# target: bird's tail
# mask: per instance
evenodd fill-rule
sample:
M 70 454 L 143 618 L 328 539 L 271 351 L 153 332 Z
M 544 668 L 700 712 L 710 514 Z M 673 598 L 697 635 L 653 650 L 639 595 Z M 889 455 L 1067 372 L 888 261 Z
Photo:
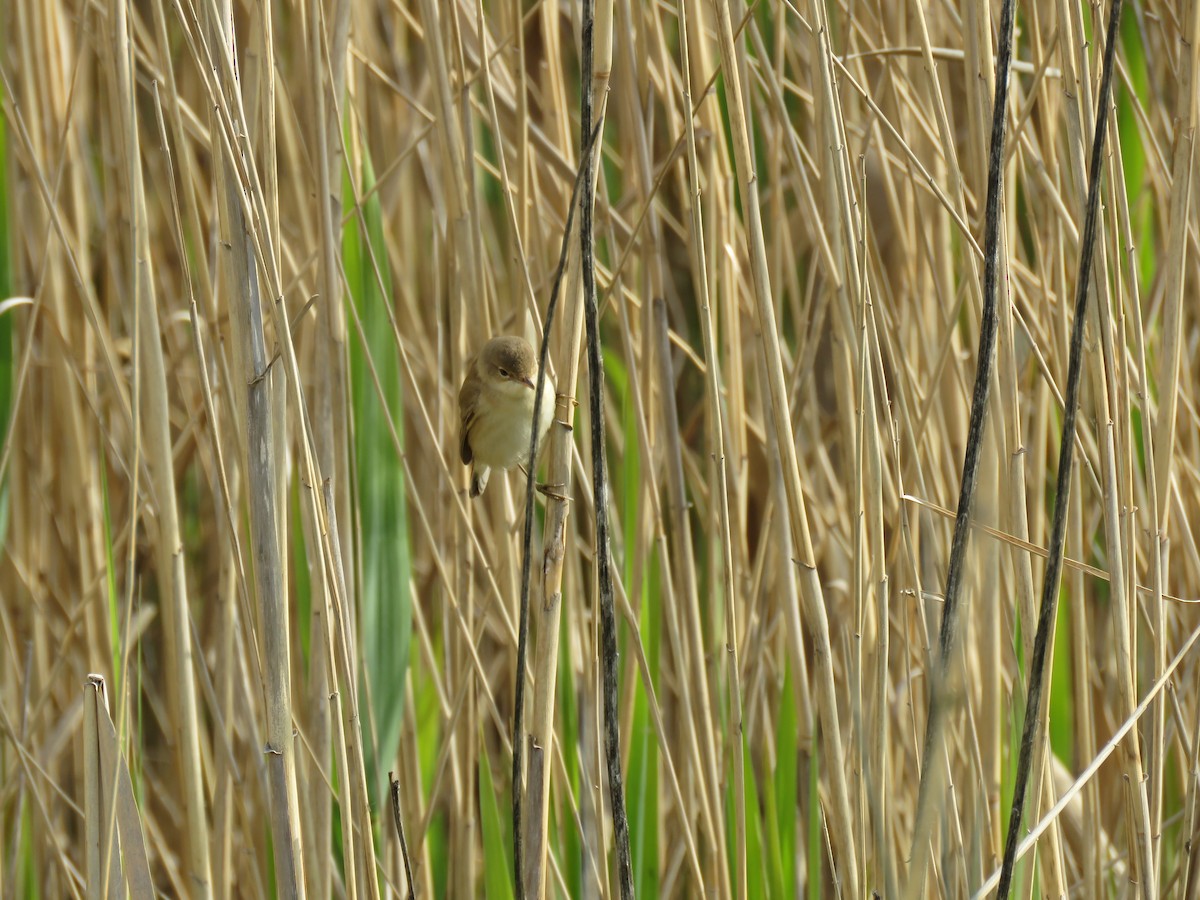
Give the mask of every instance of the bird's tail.
M 490 467 L 476 465 L 472 467 L 472 473 L 470 491 L 470 497 L 474 498 L 480 496 L 485 489 L 490 475 Z

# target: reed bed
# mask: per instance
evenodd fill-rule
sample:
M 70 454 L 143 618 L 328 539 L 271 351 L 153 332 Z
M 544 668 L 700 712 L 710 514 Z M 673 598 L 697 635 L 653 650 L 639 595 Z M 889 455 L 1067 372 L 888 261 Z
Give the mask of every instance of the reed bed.
M 985 205 L 1000 3 L 484 2 L 480 0 L 10 0 L 0 13 L 0 897 L 572 897 L 962 897 L 991 894 L 1004 850 L 1053 508 L 1107 3 L 1018 3 L 1005 123 L 995 356 L 951 658 L 940 660 L 938 639 L 982 326 Z M 1129 2 L 1118 41 L 1083 364 L 1061 586 L 1013 891 L 1023 897 L 1200 897 L 1200 554 L 1192 524 L 1200 507 L 1197 119 L 1200 114 L 1200 4 L 1186 0 Z M 536 503 L 517 789 L 523 812 L 519 868 L 510 818 L 526 481 L 499 472 L 476 501 L 459 458 L 457 392 L 470 357 L 492 334 L 521 333 L 537 344 L 555 282 L 560 296 L 548 348 L 558 396 Z M 631 865 L 619 866 L 604 712 L 604 597 L 616 613 L 616 719 Z M 582 171 L 584 212 L 566 224 L 586 137 L 597 122 L 596 169 Z M 600 353 L 585 353 L 585 294 L 594 288 Z M 588 374 L 604 376 L 603 430 L 589 412 Z M 945 700 L 944 728 L 925 741 L 933 694 Z M 606 497 L 608 547 L 597 543 L 595 497 Z M 594 448 L 607 459 L 598 494 Z

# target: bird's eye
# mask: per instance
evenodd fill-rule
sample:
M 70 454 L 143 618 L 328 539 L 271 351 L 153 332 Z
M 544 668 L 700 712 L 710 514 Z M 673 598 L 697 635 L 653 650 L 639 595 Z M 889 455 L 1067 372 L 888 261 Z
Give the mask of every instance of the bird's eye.
M 504 378 L 509 378 L 509 373 L 505 368 L 500 368 L 499 371 L 500 376 Z

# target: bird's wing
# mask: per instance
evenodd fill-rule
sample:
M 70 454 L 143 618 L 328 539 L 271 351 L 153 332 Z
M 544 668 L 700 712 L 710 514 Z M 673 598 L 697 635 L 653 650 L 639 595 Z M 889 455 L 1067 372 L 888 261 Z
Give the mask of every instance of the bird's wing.
M 462 463 L 466 465 L 472 462 L 473 456 L 469 440 L 470 430 L 477 417 L 477 409 L 481 386 L 480 379 L 467 377 L 464 381 L 459 393 L 458 400 L 460 420 L 460 456 Z M 474 359 L 468 367 L 468 372 L 474 372 Z

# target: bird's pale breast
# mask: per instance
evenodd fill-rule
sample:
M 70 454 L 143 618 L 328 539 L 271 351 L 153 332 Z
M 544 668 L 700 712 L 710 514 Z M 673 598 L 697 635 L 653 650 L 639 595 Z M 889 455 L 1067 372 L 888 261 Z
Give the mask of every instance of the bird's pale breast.
M 473 455 L 478 464 L 498 469 L 508 469 L 527 464 L 530 435 L 529 428 L 533 411 L 534 391 L 525 389 L 517 398 L 496 390 L 480 407 L 480 412 L 471 430 L 470 442 Z M 554 393 L 552 386 L 548 381 L 543 398 L 540 420 L 539 449 L 542 445 L 553 417 Z

